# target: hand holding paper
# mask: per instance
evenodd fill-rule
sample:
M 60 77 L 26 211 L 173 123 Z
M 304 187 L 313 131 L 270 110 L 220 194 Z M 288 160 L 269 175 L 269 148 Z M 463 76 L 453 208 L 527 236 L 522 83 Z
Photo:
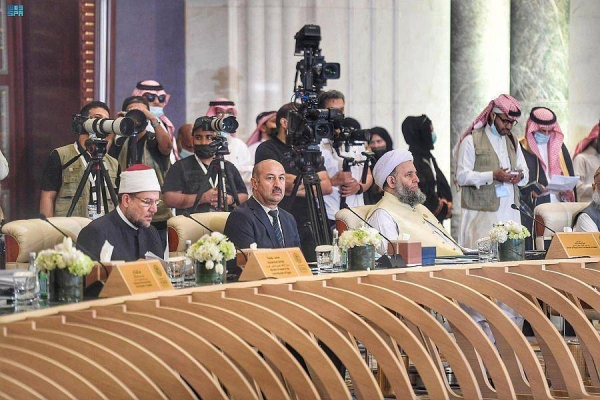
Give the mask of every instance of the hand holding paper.
M 550 182 L 547 186 L 548 191 L 561 192 L 566 192 L 574 189 L 574 188 L 581 178 L 578 176 L 569 176 L 553 175 Z

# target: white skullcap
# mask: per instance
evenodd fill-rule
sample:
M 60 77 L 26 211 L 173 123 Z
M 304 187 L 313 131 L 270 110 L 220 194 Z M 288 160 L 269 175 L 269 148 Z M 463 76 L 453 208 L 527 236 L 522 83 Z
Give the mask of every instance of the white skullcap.
M 161 188 L 155 171 L 150 166 L 143 164 L 135 164 L 123 171 L 120 176 L 119 194 L 128 193 L 136 193 L 141 192 L 156 191 L 160 192 Z
M 385 153 L 376 163 L 375 167 L 373 169 L 373 177 L 376 184 L 382 188 L 387 178 L 398 165 L 407 161 L 413 161 L 413 156 L 410 151 L 403 149 L 396 149 Z

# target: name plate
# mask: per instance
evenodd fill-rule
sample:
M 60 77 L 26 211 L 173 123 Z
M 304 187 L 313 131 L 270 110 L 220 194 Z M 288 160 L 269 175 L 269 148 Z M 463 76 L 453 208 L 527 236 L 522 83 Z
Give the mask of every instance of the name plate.
M 140 260 L 114 266 L 110 275 L 99 297 L 111 297 L 168 290 L 173 290 L 173 287 L 160 261 L 156 260 Z
M 600 256 L 600 233 L 596 232 L 557 232 L 554 236 L 546 255 L 546 259 L 555 259 L 588 256 Z
M 311 276 L 312 272 L 299 248 L 285 248 L 283 249 L 266 249 L 248 250 L 248 261 L 240 276 L 239 281 L 250 281 L 268 278 L 284 278 L 302 276 Z

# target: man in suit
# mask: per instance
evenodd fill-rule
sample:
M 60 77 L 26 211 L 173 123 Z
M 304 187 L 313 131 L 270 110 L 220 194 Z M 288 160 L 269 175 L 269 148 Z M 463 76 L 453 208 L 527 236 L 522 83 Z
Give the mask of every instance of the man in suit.
M 286 176 L 284 168 L 278 161 L 267 159 L 256 164 L 253 169 L 251 179 L 253 194 L 247 201 L 231 212 L 223 233 L 239 248 L 248 248 L 255 242 L 258 248 L 300 247 L 300 240 L 295 219 L 290 213 L 278 207 L 278 205 L 284 197 Z

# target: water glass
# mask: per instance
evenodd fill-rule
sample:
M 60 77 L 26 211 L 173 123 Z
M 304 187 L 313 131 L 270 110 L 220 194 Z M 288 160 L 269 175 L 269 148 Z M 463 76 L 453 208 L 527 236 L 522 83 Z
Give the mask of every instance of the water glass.
M 492 240 L 488 237 L 484 237 L 479 239 L 476 241 L 478 253 L 479 262 L 491 262 L 493 255 L 493 244 Z
M 37 275 L 35 271 L 16 271 L 13 275 L 15 305 L 22 305 L 33 304 L 39 300 L 39 292 L 36 291 L 37 281 Z
M 196 286 L 196 264 L 194 260 L 188 257 L 185 257 L 184 266 L 184 287 L 191 287 Z
M 165 260 L 165 266 L 166 272 L 174 288 L 179 288 L 183 287 L 184 283 L 185 270 L 186 264 L 186 257 L 172 257 Z
M 329 245 L 322 245 L 316 247 L 315 252 L 316 252 L 317 266 L 318 274 L 329 273 L 333 273 L 333 246 Z

